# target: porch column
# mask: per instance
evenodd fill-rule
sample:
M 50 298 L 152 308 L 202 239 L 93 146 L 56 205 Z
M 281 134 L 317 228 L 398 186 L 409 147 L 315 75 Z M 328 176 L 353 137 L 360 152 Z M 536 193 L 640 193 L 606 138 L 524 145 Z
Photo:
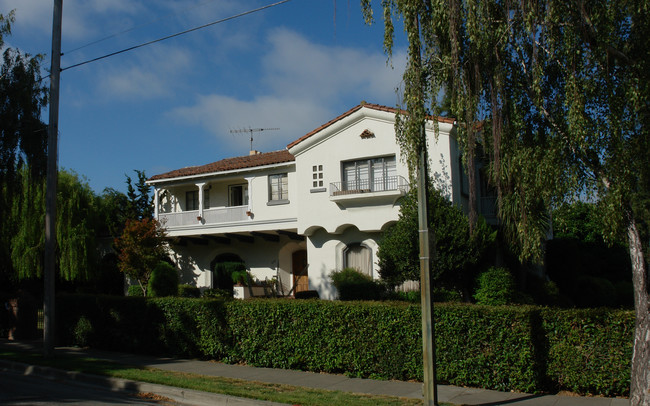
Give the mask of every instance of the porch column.
M 247 189 L 248 197 L 247 208 L 247 212 L 253 213 L 252 200 L 252 190 L 253 192 L 252 183 L 254 177 L 246 177 L 245 179 L 247 182 Z M 249 215 L 248 217 L 250 221 L 251 220 L 253 219 L 253 215 Z
M 203 217 L 203 213 L 204 207 L 203 209 L 204 195 L 204 187 L 206 183 L 199 183 L 195 185 L 199 188 L 198 199 L 198 204 L 199 214 L 198 214 L 202 219 Z
M 154 189 L 154 218 L 157 220 L 159 220 L 159 203 L 160 205 L 159 198 L 159 190 L 156 186 Z

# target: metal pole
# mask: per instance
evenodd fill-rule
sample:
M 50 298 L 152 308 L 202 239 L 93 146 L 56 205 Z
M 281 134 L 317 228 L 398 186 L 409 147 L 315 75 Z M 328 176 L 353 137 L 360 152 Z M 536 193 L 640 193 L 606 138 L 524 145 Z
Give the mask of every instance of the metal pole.
M 61 43 L 62 13 L 62 0 L 54 0 L 52 38 L 51 70 L 50 75 L 50 89 L 47 162 L 45 237 L 44 278 L 44 355 L 49 356 L 53 354 L 54 346 L 54 337 L 55 303 L 54 305 L 55 287 L 56 261 L 55 253 L 56 249 L 56 191 L 58 176 L 57 162 L 58 158 L 58 138 L 59 93 Z
M 422 333 L 423 347 L 424 391 L 424 404 L 429 406 L 438 404 L 435 361 L 434 327 L 433 312 L 433 303 L 431 295 L 430 266 L 430 247 L 427 212 L 428 202 L 427 190 L 426 151 L 425 131 L 423 122 L 421 132 L 421 149 L 419 153 L 418 174 L 417 178 L 418 188 L 418 210 L 421 290 Z

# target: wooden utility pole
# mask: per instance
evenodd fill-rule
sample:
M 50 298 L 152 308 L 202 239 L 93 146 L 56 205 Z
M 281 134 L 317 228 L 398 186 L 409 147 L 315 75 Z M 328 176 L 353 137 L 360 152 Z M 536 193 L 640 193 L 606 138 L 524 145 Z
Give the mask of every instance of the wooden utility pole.
M 56 190 L 58 178 L 58 131 L 60 67 L 61 45 L 62 11 L 62 0 L 54 0 L 53 17 L 50 87 L 47 163 L 46 198 L 45 239 L 44 276 L 44 344 L 43 348 L 45 356 L 51 356 L 54 350 L 55 324 L 55 297 L 56 255 Z
M 422 337 L 423 344 L 424 400 L 426 406 L 438 405 L 436 378 L 433 306 L 430 275 L 431 257 L 428 224 L 427 166 L 426 159 L 425 124 L 422 122 L 421 135 L 421 149 L 419 153 L 419 158 L 417 179 L 418 189 L 418 212 L 419 240 L 421 287 Z

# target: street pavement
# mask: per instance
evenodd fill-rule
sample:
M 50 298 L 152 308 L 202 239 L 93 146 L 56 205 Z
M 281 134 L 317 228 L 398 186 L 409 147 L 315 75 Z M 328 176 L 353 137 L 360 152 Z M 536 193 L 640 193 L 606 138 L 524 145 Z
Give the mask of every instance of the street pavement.
M 413 382 L 388 381 L 354 378 L 339 375 L 225 364 L 217 362 L 146 356 L 69 347 L 59 347 L 54 350 L 58 353 L 86 356 L 126 364 L 172 371 L 185 372 L 208 376 L 215 376 L 276 384 L 284 384 L 301 387 L 366 394 L 394 396 L 408 398 L 422 399 L 422 384 Z M 496 405 L 531 406 L 629 406 L 628 399 L 616 398 L 551 395 L 536 395 L 443 385 L 438 385 L 438 401 L 461 405 L 491 406 Z M 270 402 L 258 401 L 158 385 L 147 384 L 109 378 L 86 376 L 82 374 L 66 372 L 53 373 L 51 368 L 40 368 L 39 376 L 53 374 L 59 379 L 64 379 L 61 373 L 68 379 L 103 385 L 115 390 L 126 390 L 155 393 L 167 397 L 183 404 L 205 405 L 275 405 Z M 2 340 L 0 344 L 0 348 L 39 350 L 40 343 L 18 343 Z M 0 369 L 10 369 L 17 371 L 36 370 L 32 367 L 0 360 Z

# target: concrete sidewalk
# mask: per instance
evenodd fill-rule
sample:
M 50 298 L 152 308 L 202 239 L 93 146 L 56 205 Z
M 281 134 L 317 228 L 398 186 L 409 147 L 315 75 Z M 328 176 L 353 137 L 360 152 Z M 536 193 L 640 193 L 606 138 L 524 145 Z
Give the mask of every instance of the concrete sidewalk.
M 338 375 L 224 364 L 218 362 L 165 358 L 68 347 L 58 347 L 55 352 L 73 355 L 82 355 L 126 364 L 172 371 L 185 372 L 209 376 L 214 376 L 277 384 L 284 384 L 308 388 L 422 399 L 422 383 L 351 378 L 342 375 Z M 438 398 L 440 402 L 448 402 L 460 405 L 480 405 L 485 406 L 498 405 L 531 406 L 551 405 L 562 406 L 629 406 L 629 399 L 551 395 L 535 395 L 442 385 L 438 385 Z M 0 347 L 18 349 L 39 350 L 40 343 L 15 343 L 4 340 L 0 342 Z M 257 404 L 271 404 L 265 401 Z

